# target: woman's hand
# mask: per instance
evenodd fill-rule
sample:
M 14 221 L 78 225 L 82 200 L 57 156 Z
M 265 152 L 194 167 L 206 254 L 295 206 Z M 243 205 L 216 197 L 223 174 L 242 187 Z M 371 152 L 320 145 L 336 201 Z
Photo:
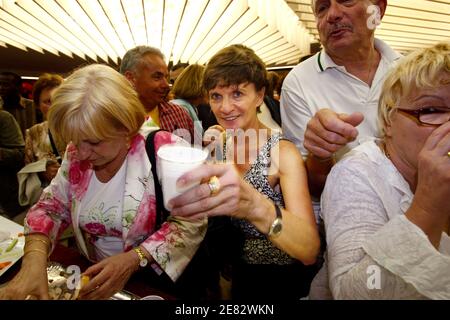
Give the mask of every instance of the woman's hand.
M 413 202 L 411 208 L 406 215 L 410 220 L 421 228 L 429 237 L 431 242 L 436 246 L 439 244 L 442 232 L 450 218 L 450 157 L 448 153 L 450 150 L 450 122 L 447 122 L 432 132 L 418 156 L 418 180 Z
M 49 300 L 48 289 L 48 284 L 46 264 L 47 258 L 46 256 L 40 257 L 40 252 L 30 252 L 28 255 L 23 257 L 22 267 L 16 276 L 10 281 L 6 287 L 0 289 L 0 300 L 5 300 L 9 299 L 18 300 L 24 300 L 28 298 L 43 300 Z
M 83 276 L 87 276 L 91 279 L 87 284 L 82 287 L 80 291 L 79 299 L 107 299 L 114 295 L 117 292 L 123 289 L 125 285 L 133 273 L 137 271 L 139 267 L 139 258 L 136 252 L 130 249 L 130 251 L 109 257 L 90 267 L 83 273 Z
M 196 186 L 177 197 L 170 200 L 169 204 L 172 208 L 171 215 L 198 218 L 208 216 L 226 215 L 247 220 L 255 225 L 260 231 L 265 233 L 268 231 L 270 224 L 267 214 L 267 210 L 274 209 L 272 203 L 241 178 L 233 164 L 206 164 L 185 174 L 178 179 L 177 185 L 181 187 L 192 183 L 192 181 L 204 181 L 200 185 Z M 213 194 L 208 184 L 209 180 L 214 176 L 218 177 L 220 187 L 217 193 Z
M 418 182 L 415 194 L 425 210 L 431 213 L 444 216 L 450 218 L 450 157 L 448 153 L 450 150 L 450 122 L 439 127 L 431 133 L 426 142 L 418 157 Z
M 207 129 L 203 135 L 203 146 L 205 147 L 209 145 L 209 144 L 213 142 L 220 141 L 219 139 L 222 133 L 225 132 L 225 129 L 219 125 L 213 125 Z

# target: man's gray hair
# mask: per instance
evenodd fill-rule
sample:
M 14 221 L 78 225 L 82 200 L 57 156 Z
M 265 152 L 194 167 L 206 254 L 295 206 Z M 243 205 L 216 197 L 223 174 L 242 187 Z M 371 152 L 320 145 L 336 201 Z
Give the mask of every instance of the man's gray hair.
M 136 68 L 139 64 L 144 56 L 149 55 L 155 55 L 160 57 L 165 60 L 163 53 L 157 48 L 149 46 L 141 45 L 127 51 L 123 58 L 121 62 L 119 72 L 124 75 L 126 71 L 136 71 Z

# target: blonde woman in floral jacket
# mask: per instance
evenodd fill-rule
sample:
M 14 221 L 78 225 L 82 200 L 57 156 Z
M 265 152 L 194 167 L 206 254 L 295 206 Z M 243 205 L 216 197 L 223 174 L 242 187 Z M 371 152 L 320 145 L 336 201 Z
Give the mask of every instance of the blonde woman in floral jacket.
M 29 212 L 25 220 L 26 242 L 21 270 L 18 274 L 0 294 L 0 298 L 23 299 L 30 295 L 42 299 L 49 298 L 46 272 L 47 258 L 59 236 L 69 225 L 73 226 L 77 244 L 82 254 L 95 263 L 83 273 L 90 277 L 90 282 L 81 289 L 80 296 L 86 299 L 105 299 L 122 289 L 132 274 L 147 262 L 146 268 L 152 268 L 159 274 L 164 271 L 173 281 L 177 280 L 195 253 L 206 232 L 206 219 L 191 220 L 171 216 L 156 230 L 156 202 L 151 167 L 145 147 L 145 138 L 155 127 L 151 121 L 143 125 L 145 112 L 135 92 L 124 77 L 109 67 L 101 65 L 92 65 L 75 71 L 54 94 L 53 104 L 48 116 L 51 131 L 69 143 L 61 168 L 49 187 L 45 189 L 39 201 Z M 166 132 L 159 132 L 155 137 L 155 149 L 167 143 L 184 143 L 181 139 Z

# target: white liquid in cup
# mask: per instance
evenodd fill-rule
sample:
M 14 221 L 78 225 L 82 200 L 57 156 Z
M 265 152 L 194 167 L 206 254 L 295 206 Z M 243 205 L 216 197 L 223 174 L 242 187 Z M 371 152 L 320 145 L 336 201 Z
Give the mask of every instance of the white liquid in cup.
M 203 149 L 181 146 L 170 146 L 163 146 L 159 149 L 157 154 L 158 158 L 159 173 L 159 177 L 164 197 L 164 205 L 167 210 L 172 210 L 168 206 L 168 202 L 173 198 L 179 195 L 200 183 L 200 181 L 196 181 L 190 185 L 177 189 L 176 182 L 181 175 L 194 169 L 204 163 L 207 157 L 207 152 L 202 150 Z

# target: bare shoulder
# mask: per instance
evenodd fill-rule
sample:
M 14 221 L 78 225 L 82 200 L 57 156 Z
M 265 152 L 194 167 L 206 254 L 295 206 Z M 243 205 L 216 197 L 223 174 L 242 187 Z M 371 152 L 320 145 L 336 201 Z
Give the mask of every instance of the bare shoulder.
M 291 161 L 291 160 L 295 161 L 299 161 L 303 164 L 303 160 L 301 155 L 295 144 L 288 140 L 281 139 L 279 143 L 279 147 L 280 157 L 281 161 Z
M 272 148 L 271 153 L 271 157 L 276 164 L 277 162 L 281 174 L 282 173 L 286 173 L 291 172 L 296 169 L 304 166 L 304 162 L 300 153 L 295 145 L 291 142 L 287 140 L 280 140 L 276 147 Z

